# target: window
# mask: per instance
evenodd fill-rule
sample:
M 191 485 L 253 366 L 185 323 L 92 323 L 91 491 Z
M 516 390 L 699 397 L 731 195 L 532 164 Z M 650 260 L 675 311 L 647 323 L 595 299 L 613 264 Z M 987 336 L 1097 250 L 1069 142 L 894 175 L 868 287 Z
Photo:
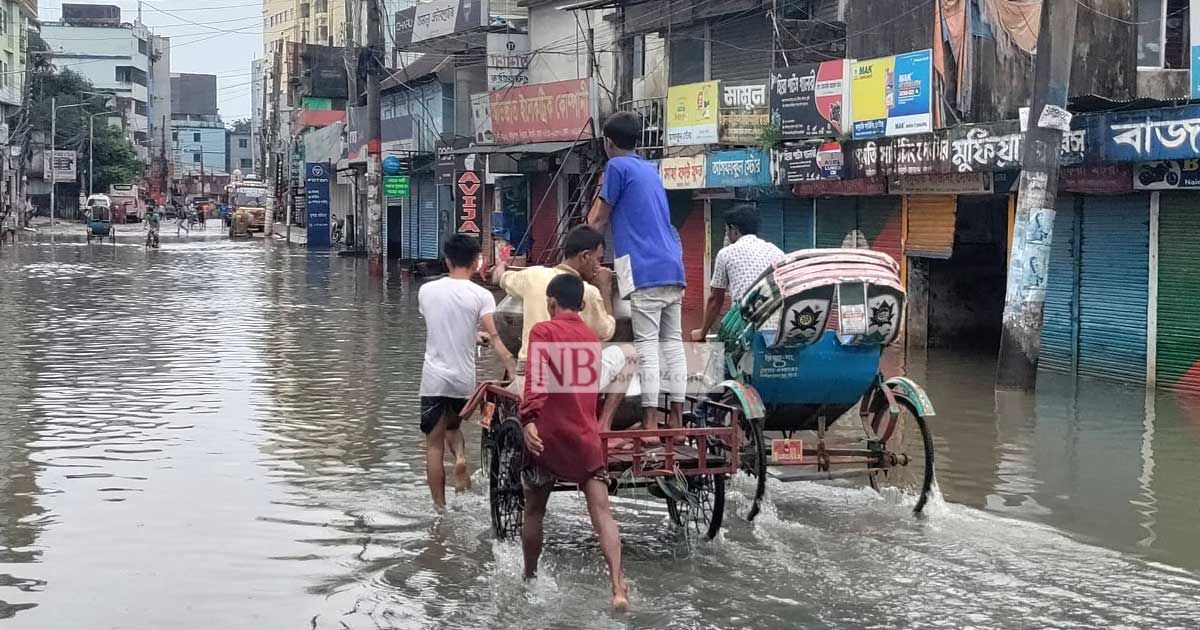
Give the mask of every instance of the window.
M 144 55 L 148 55 L 148 50 L 147 41 L 140 39 L 138 39 L 138 48 L 139 54 Z
M 238 140 L 238 147 L 242 149 L 248 148 L 248 139 L 242 138 Z
M 1147 68 L 1181 69 L 1189 67 L 1189 0 L 1137 0 L 1136 7 L 1137 37 L 1137 66 Z
M 645 63 L 646 43 L 644 34 L 637 34 L 633 40 L 633 57 L 632 66 L 634 77 L 641 77 L 645 75 Z
M 310 5 L 307 3 L 300 3 L 300 18 L 308 18 L 310 14 Z
M 328 30 L 326 25 L 320 25 L 317 30 L 317 40 L 323 44 L 328 38 Z
M 4 61 L 0 61 L 0 87 L 7 87 L 9 84 L 9 76 L 8 72 L 9 68 L 8 63 Z
M 148 116 L 148 111 L 147 104 L 139 101 L 134 101 L 134 114 L 142 116 Z
M 313 4 L 313 8 L 314 12 L 319 14 L 328 12 L 328 6 L 327 0 L 315 0 Z
M 241 158 L 240 161 L 240 166 L 243 170 L 248 169 L 253 169 L 253 160 L 249 158 Z
M 2 8 L 0 8 L 0 34 L 7 34 L 9 29 L 8 20 L 8 13 Z
M 193 162 L 196 163 L 200 163 L 202 160 L 202 153 L 196 152 L 197 153 L 193 153 Z
M 126 83 L 130 82 L 130 74 L 129 72 L 131 68 L 126 66 L 117 66 L 115 69 L 115 81 L 119 83 Z
M 193 142 L 200 142 L 201 140 L 201 133 L 197 132 L 193 132 Z

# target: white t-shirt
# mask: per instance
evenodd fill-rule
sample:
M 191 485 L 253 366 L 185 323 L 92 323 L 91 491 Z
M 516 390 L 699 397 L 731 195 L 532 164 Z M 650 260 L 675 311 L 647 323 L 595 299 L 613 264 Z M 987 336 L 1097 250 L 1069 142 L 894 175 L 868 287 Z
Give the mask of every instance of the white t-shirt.
M 475 387 L 475 364 L 477 349 L 476 340 L 481 318 L 495 311 L 495 301 L 491 293 L 471 281 L 447 277 L 422 285 L 418 293 L 419 310 L 426 320 L 427 334 L 420 391 L 420 396 L 440 396 L 468 399 Z

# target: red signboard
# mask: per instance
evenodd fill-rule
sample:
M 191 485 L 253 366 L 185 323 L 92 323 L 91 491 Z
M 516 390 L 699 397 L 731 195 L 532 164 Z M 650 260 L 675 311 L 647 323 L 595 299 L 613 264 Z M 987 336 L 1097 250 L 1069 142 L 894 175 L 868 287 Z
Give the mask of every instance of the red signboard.
M 1069 192 L 1095 194 L 1119 194 L 1133 191 L 1133 175 L 1132 166 L 1125 164 L 1105 164 L 1068 167 L 1060 168 L 1058 183 L 1060 191 Z
M 888 183 L 886 177 L 878 176 L 845 180 L 836 180 L 799 183 L 792 186 L 793 194 L 798 197 L 809 197 L 830 195 L 867 196 L 888 194 Z
M 497 90 L 489 94 L 492 128 L 497 144 L 516 144 L 551 141 L 572 141 L 578 138 L 592 138 L 592 92 L 590 79 L 581 79 L 539 84 Z
M 473 171 L 465 171 L 458 173 L 456 179 L 458 219 L 457 232 L 480 236 L 481 232 L 478 219 L 481 208 L 482 190 L 482 179 L 479 172 Z

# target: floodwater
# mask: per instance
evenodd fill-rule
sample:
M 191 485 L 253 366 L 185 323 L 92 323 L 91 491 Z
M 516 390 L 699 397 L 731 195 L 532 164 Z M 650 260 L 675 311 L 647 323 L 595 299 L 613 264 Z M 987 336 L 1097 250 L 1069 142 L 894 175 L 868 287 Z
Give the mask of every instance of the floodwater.
M 689 628 L 1195 628 L 1200 606 L 1200 404 L 1099 384 L 1047 378 L 1038 396 L 995 396 L 988 360 L 946 354 L 901 366 L 928 386 L 939 413 L 934 421 L 940 493 L 923 520 L 909 515 L 910 499 L 883 498 L 858 484 L 770 484 L 767 510 L 753 525 L 743 521 L 750 484 L 735 479 L 727 524 L 718 540 L 690 549 L 673 533 L 661 504 L 647 499 L 619 500 L 617 509 L 635 610 L 627 615 L 609 614 L 603 569 L 578 496 L 563 493 L 552 500 L 543 577 L 529 585 L 520 580 L 520 548 L 491 540 L 486 499 L 477 491 L 453 497 L 447 515 L 435 516 L 425 490 L 416 405 L 424 328 L 415 308 L 415 285 L 397 273 L 371 278 L 364 262 L 256 240 L 232 242 L 211 233 L 181 240 L 166 233 L 161 250 L 63 240 L 0 248 L 0 621 L 5 627 L 44 629 L 111 628 Z M 475 459 L 479 435 L 467 434 Z

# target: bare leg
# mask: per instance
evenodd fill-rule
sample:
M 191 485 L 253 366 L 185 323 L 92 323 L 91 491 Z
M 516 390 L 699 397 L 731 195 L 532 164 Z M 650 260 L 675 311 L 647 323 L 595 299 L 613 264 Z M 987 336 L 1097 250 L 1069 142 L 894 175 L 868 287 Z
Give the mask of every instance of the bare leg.
M 438 422 L 433 431 L 426 436 L 426 467 L 427 481 L 436 510 L 442 511 L 445 507 L 445 489 L 444 448 L 446 440 L 445 422 L 443 418 Z
M 624 578 L 621 561 L 621 548 L 618 527 L 612 516 L 609 504 L 608 489 L 604 482 L 594 479 L 590 479 L 581 486 L 585 497 L 590 517 L 609 570 L 613 596 L 612 605 L 615 610 L 625 610 L 629 609 L 628 591 Z
M 445 433 L 446 448 L 451 454 L 454 459 L 454 482 L 456 491 L 461 492 L 470 489 L 470 481 L 466 459 L 465 439 L 461 431 L 457 428 L 460 424 L 459 419 L 455 415 L 453 420 L 449 424 L 456 427 L 454 430 L 447 429 Z
M 554 484 L 548 484 L 538 488 L 525 487 L 525 505 L 523 514 L 522 537 L 522 543 L 524 559 L 524 579 L 531 579 L 536 577 L 543 544 L 543 523 L 547 504 Z

